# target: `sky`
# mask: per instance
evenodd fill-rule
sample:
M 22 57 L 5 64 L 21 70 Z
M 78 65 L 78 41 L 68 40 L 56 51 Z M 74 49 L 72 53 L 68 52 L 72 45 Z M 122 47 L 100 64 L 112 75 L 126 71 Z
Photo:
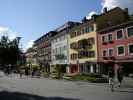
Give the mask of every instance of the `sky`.
M 21 39 L 21 44 L 24 50 L 25 50 L 30 47 L 33 43 L 34 39 L 35 40 L 44 34 L 57 28 L 63 24 L 68 21 L 81 21 L 84 16 L 88 16 L 86 17 L 88 18 L 95 13 L 101 13 L 101 12 L 104 7 L 108 7 L 110 9 L 114 8 L 115 6 L 119 6 L 123 8 L 128 7 L 131 13 L 133 12 L 133 0 L 0 0 L 0 36 L 3 34 L 8 34 L 11 40 L 17 36 L 23 37 Z

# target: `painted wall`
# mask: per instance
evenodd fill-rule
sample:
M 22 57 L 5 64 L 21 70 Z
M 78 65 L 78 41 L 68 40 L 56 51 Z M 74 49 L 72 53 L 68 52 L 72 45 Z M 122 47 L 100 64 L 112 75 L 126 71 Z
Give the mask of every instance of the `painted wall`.
M 71 39 L 69 35 L 69 61 L 70 59 L 69 63 L 73 64 L 77 64 L 77 60 L 71 60 L 70 55 L 73 53 L 77 53 L 77 51 L 70 48 L 70 44 L 74 42 L 78 42 L 78 41 L 83 39 L 94 38 L 95 42 L 95 43 L 92 48 L 92 49 L 89 50 L 94 50 L 95 52 L 95 57 L 91 58 L 84 58 L 78 59 L 79 61 L 79 63 L 83 63 L 87 61 L 97 61 L 97 45 L 96 32 L 96 26 L 94 23 L 94 31 L 92 32 L 86 33 L 72 38 Z
M 104 32 L 103 34 L 98 34 L 98 48 L 99 60 L 103 60 L 103 51 L 104 49 L 113 48 L 113 55 L 115 58 L 116 59 L 131 59 L 132 57 L 133 56 L 128 53 L 128 44 L 133 44 L 133 37 L 128 37 L 127 31 L 127 27 L 123 27 L 123 28 L 116 29 L 112 31 L 108 32 Z M 110 34 L 110 32 L 113 36 L 113 42 L 111 43 L 103 44 L 102 40 L 102 36 L 104 36 L 108 34 Z M 125 49 L 125 54 L 122 56 L 118 56 L 117 53 L 117 47 L 120 45 L 124 45 Z M 122 29 L 123 31 L 123 38 L 119 40 L 115 37 L 117 37 L 117 31 Z M 132 26 L 133 28 L 133 25 Z
M 51 65 L 60 64 L 67 64 L 68 62 L 68 42 L 67 44 L 68 40 L 68 36 L 69 35 L 65 34 L 60 36 L 56 38 L 54 38 L 51 42 L 51 56 L 52 60 Z M 56 59 L 55 55 L 59 55 L 57 54 L 61 54 L 65 55 L 66 59 L 62 59 L 58 60 Z M 62 48 L 61 50 L 59 49 Z M 57 48 L 57 53 L 56 51 Z

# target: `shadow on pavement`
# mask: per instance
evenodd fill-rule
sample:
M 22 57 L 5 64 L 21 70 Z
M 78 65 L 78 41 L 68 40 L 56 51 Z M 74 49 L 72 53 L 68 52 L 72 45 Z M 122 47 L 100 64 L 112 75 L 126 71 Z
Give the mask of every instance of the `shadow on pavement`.
M 129 93 L 133 93 L 133 89 L 132 91 L 126 90 L 116 90 L 116 92 L 120 92 Z
M 78 99 L 67 98 L 59 97 L 44 97 L 30 94 L 23 93 L 17 92 L 13 92 L 1 91 L 0 94 L 0 100 L 80 100 Z

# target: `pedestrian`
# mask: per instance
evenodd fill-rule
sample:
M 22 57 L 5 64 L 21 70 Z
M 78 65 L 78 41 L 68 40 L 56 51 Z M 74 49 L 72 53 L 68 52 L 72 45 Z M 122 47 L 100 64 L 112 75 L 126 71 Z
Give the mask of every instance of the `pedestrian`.
M 25 69 L 25 74 L 28 79 L 29 72 L 28 68 Z
M 22 70 L 21 69 L 19 72 L 20 76 L 21 79 L 23 74 Z
M 111 85 L 114 75 L 113 70 L 109 70 L 108 75 L 109 85 Z
M 123 71 L 121 67 L 117 70 L 117 78 L 119 83 L 119 87 L 120 87 L 123 79 Z

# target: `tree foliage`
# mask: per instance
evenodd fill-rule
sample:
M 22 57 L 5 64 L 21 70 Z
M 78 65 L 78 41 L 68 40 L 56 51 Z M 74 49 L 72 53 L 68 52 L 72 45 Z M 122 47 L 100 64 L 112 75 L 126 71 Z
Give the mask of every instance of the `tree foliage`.
M 18 38 L 18 37 L 13 40 L 11 40 L 7 37 L 9 36 L 2 36 L 0 40 L 0 64 L 3 66 L 8 65 L 12 65 L 13 66 L 17 64 L 18 60 L 20 60 L 20 56 L 21 52 L 19 48 L 19 42 L 20 38 Z

